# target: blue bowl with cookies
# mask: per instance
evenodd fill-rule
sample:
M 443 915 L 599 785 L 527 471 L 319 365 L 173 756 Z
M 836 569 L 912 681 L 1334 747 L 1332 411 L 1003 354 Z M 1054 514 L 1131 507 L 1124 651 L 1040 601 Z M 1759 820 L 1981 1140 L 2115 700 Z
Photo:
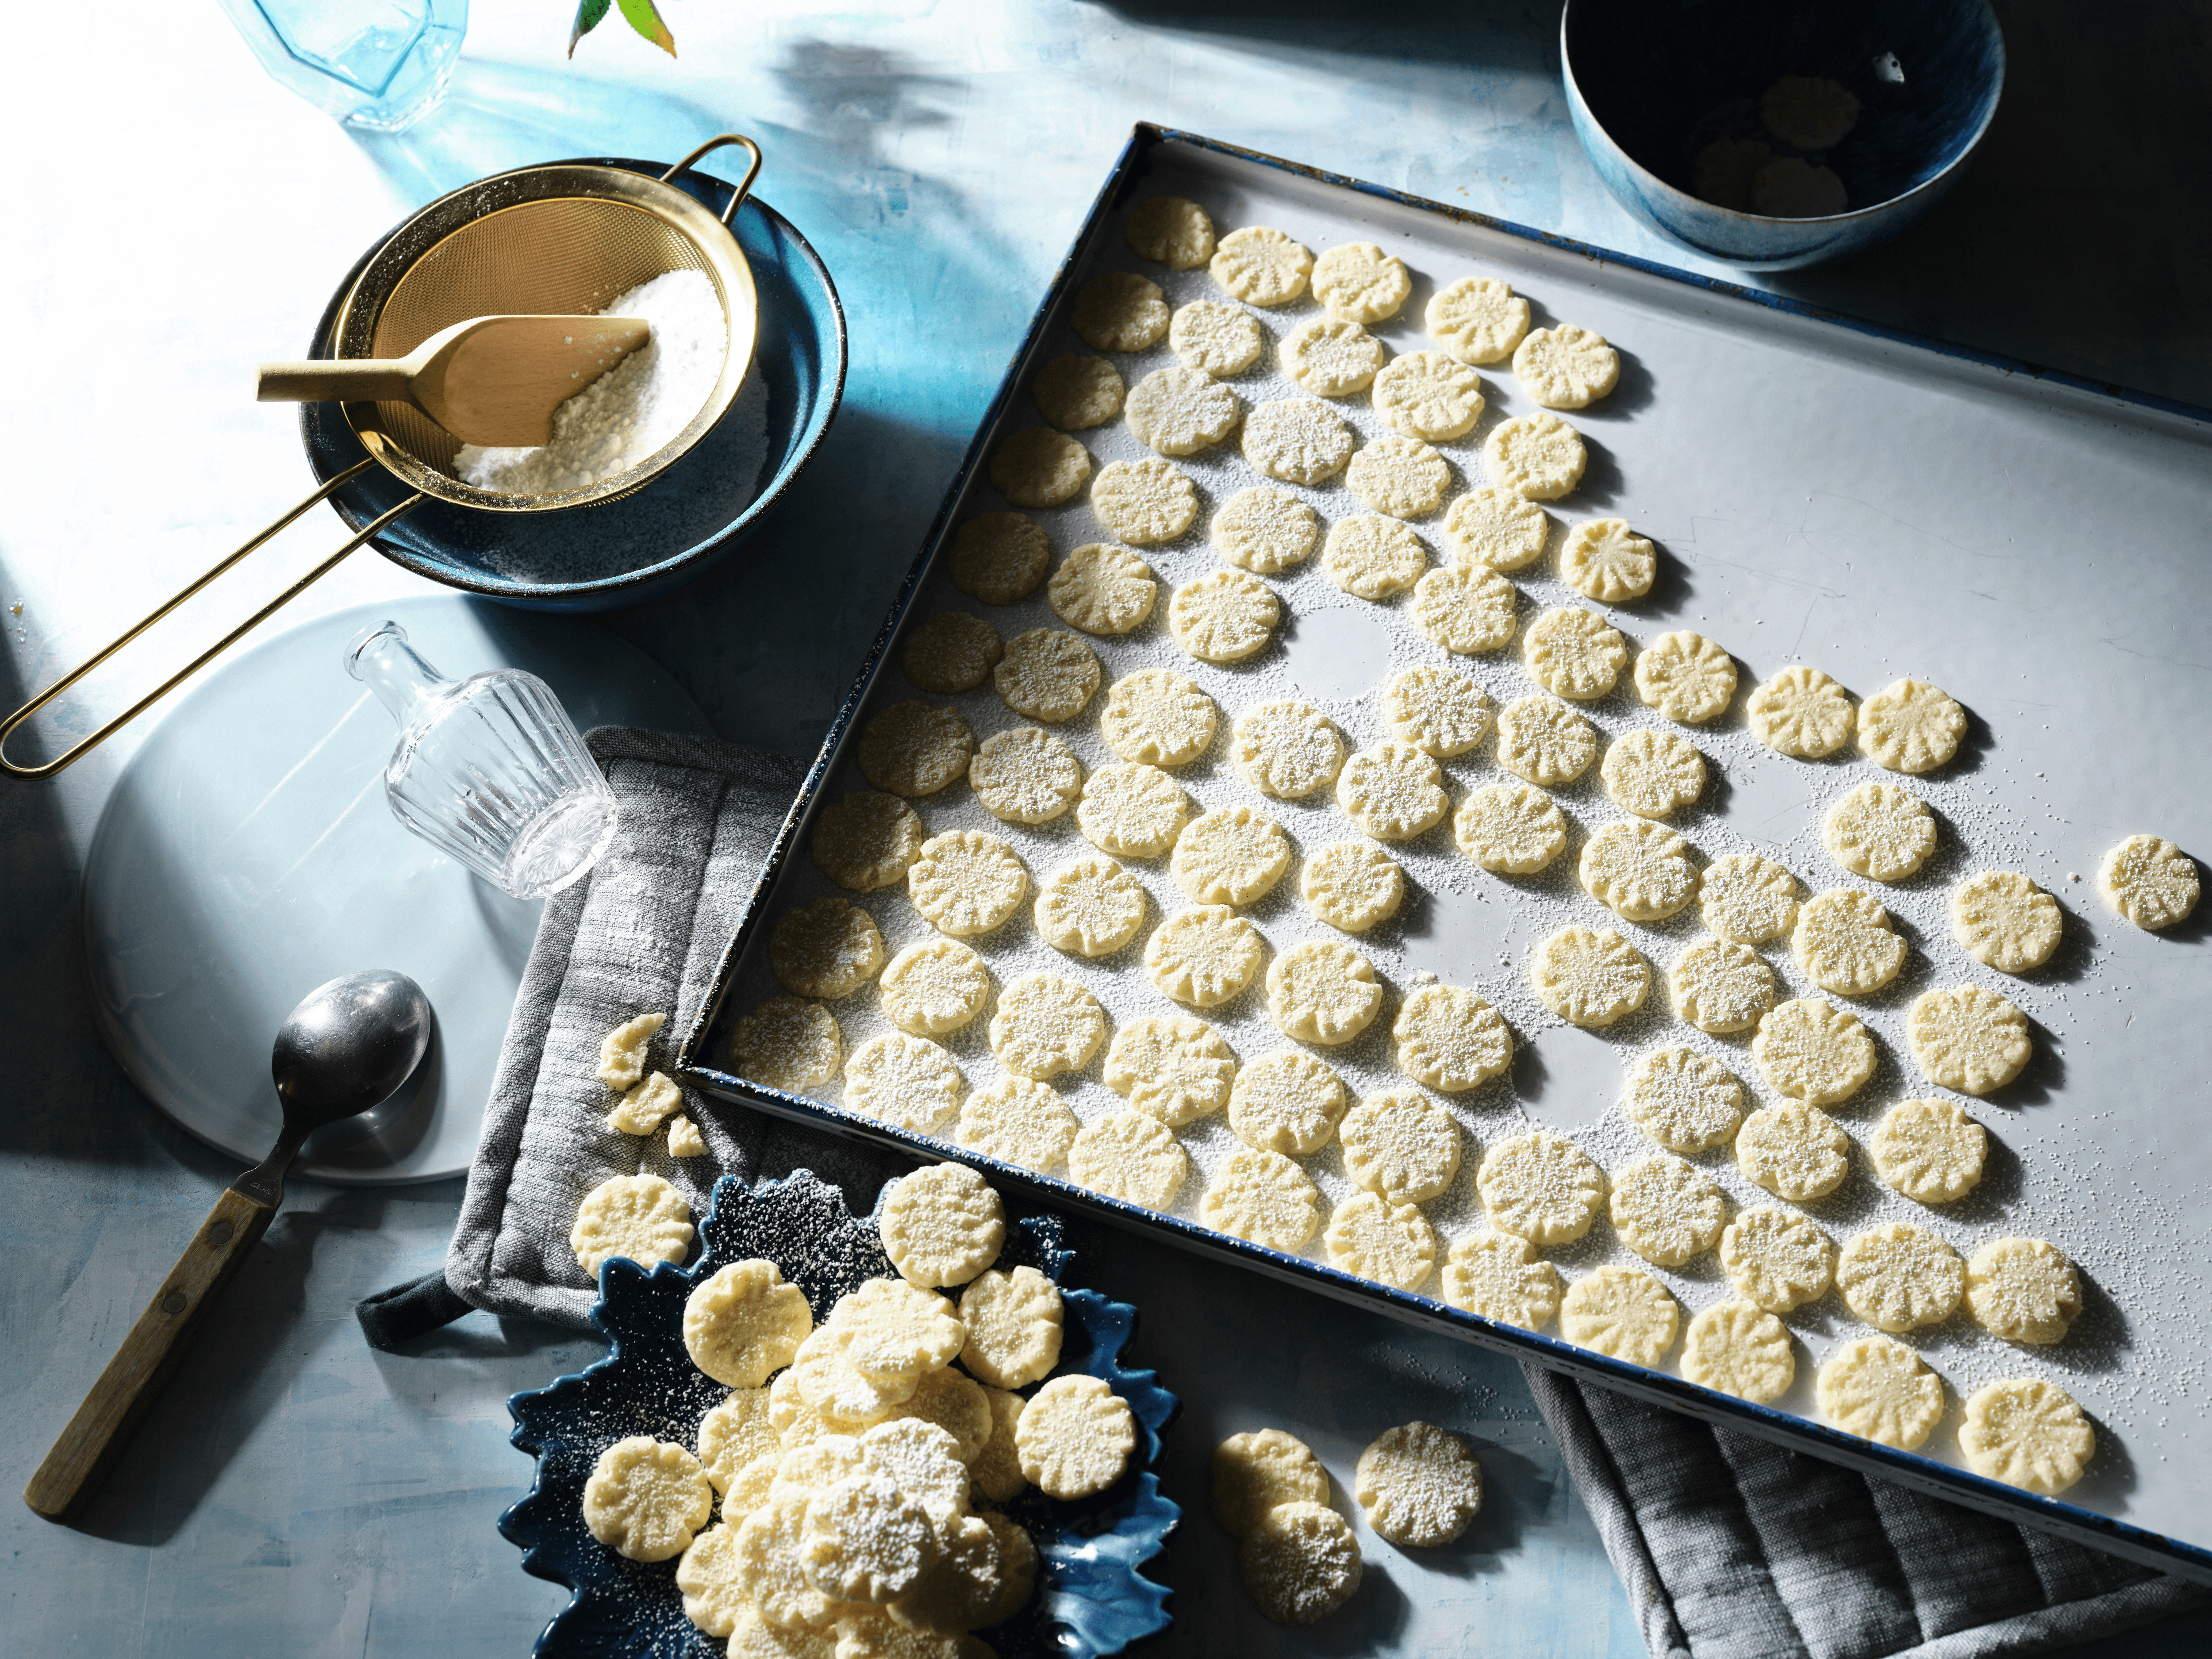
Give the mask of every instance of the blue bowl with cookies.
M 1167 1591 L 1143 1576 L 1181 1516 L 1158 1486 L 1164 1435 L 1181 1407 L 1153 1374 L 1123 1362 L 1137 1310 L 1069 1282 L 1073 1259 L 1055 1216 L 1006 1212 L 975 1172 L 948 1164 L 889 1182 L 872 1217 L 854 1217 L 839 1191 L 807 1172 L 750 1187 L 730 1176 L 718 1182 L 690 1267 L 616 1255 L 601 1261 L 593 1321 L 611 1343 L 605 1359 L 510 1400 L 514 1443 L 537 1460 L 532 1490 L 498 1522 L 529 1571 L 574 1590 L 535 1646 L 539 1656 L 717 1656 L 732 1650 L 829 1651 L 846 1624 L 921 1632 L 975 1659 L 1092 1659 L 1167 1628 Z M 989 1232 L 978 1247 L 963 1218 L 977 1212 Z M 915 1582 L 886 1577 L 904 1559 Z
M 1561 22 L 1562 67 L 1571 118 L 1585 150 L 1613 197 L 1638 221 L 1688 249 L 1754 270 L 1802 268 L 1846 258 L 1893 237 L 1920 216 L 1952 185 L 1986 132 L 2001 95 L 2006 64 L 2002 32 L 1987 0 L 1567 0 Z

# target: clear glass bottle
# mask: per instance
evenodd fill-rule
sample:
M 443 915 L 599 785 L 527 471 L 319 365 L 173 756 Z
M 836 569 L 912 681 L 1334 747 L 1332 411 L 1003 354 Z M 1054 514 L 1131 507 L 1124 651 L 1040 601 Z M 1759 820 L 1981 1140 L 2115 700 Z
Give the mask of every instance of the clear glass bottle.
M 401 726 L 401 735 L 384 772 L 387 804 L 403 825 L 519 898 L 538 898 L 567 887 L 589 871 L 611 844 L 617 825 L 616 799 L 556 696 L 541 678 L 519 671 L 496 669 L 457 682 L 443 678 L 408 644 L 404 629 L 388 621 L 356 636 L 344 653 L 347 672 L 368 685 Z
M 468 23 L 468 0 L 218 0 L 270 76 L 346 125 L 379 131 L 399 131 L 429 113 L 446 93 Z

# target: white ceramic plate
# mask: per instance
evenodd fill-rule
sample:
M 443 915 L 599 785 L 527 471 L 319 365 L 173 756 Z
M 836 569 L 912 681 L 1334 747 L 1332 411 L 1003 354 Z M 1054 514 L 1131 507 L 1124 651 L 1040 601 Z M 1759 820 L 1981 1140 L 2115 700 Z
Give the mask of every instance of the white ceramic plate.
M 86 959 L 95 1017 L 106 1044 L 137 1087 L 187 1131 L 250 1164 L 266 1155 L 281 1121 L 270 1071 L 270 1046 L 283 1018 L 304 994 L 334 976 L 371 967 L 398 969 L 421 984 L 437 1014 L 432 1052 L 415 1080 L 383 1109 L 312 1136 L 292 1173 L 336 1184 L 397 1184 L 451 1177 L 468 1167 L 513 1002 L 543 905 L 509 897 L 400 827 L 385 803 L 380 774 L 398 734 L 390 715 L 341 665 L 342 649 L 359 629 L 390 617 L 438 671 L 454 679 L 498 666 L 530 671 L 551 684 L 580 730 L 613 724 L 712 736 L 702 714 L 666 673 L 635 647 L 590 624 L 455 597 L 432 596 L 338 611 L 270 639 L 199 684 L 162 720 L 117 780 L 91 847 L 82 891 Z

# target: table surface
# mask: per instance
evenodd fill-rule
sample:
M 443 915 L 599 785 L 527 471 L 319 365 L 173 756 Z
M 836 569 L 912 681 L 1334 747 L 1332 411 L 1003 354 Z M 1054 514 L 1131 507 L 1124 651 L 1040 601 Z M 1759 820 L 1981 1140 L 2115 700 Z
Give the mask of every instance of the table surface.
M 15 62 L 37 65 L 0 106 L 0 131 L 24 174 L 0 281 L 28 395 L 0 402 L 0 706 L 15 702 L 292 502 L 307 484 L 292 411 L 249 401 L 246 367 L 295 351 L 353 256 L 414 205 L 483 173 L 564 155 L 671 156 L 733 126 L 764 144 L 763 194 L 810 236 L 838 279 L 854 337 L 846 405 L 814 470 L 751 551 L 672 600 L 602 619 L 670 668 L 729 739 L 810 753 L 1056 262 L 1133 119 L 1150 118 L 1680 265 L 1711 270 L 1639 232 L 1605 195 L 1568 128 L 1549 5 L 1396 7 L 1382 27 L 1351 7 L 983 4 L 670 9 L 684 56 L 672 63 L 610 21 L 564 64 L 565 6 L 479 0 L 451 97 L 430 119 L 398 137 L 349 133 L 266 79 L 216 9 L 109 1 L 15 20 Z M 389 1192 L 294 1186 L 288 1205 L 82 1524 L 62 1529 L 5 1506 L 0 1654 L 520 1652 L 564 1594 L 524 1575 L 492 1524 L 530 1472 L 507 1442 L 506 1395 L 593 1358 L 597 1341 L 477 1314 L 398 1356 L 368 1350 L 350 1315 L 358 1297 L 439 1263 L 460 1192 L 453 1182 Z M 1163 1567 L 1180 1617 L 1172 1651 L 1638 1654 L 1635 1621 L 1516 1369 L 1498 1358 L 1129 1239 L 1088 1240 L 1096 1281 L 1146 1310 L 1137 1349 L 1186 1399 L 1167 1486 L 1192 1516 Z M 2212 8 L 2172 7 L 2098 40 L 2059 0 L 2002 5 L 2011 80 L 1984 153 L 1931 220 L 1856 263 L 1766 284 L 1853 314 L 2203 404 L 2212 404 L 2212 215 L 2182 116 L 2212 66 Z M 0 1489 L 18 1488 L 235 1165 L 186 1137 L 137 1097 L 94 1036 L 76 946 L 76 881 L 106 793 L 138 738 L 126 732 L 52 784 L 0 787 L 0 992 L 34 1054 L 0 1132 L 0 1384 L 16 1427 L 0 1447 Z M 1205 1453 L 1224 1433 L 1274 1423 L 1307 1437 L 1340 1477 L 1380 1427 L 1417 1415 L 1463 1428 L 1489 1472 L 1490 1503 L 1462 1544 L 1420 1564 L 1381 1551 L 1352 1607 L 1314 1632 L 1279 1632 L 1251 1615 L 1202 1499 Z M 316 513 L 157 636 L 169 653 L 336 544 L 336 520 Z M 362 555 L 300 601 L 300 616 L 436 589 Z M 2202 1652 L 2206 1614 L 2077 1650 L 2117 1656 Z M 154 666 L 106 676 L 57 729 L 84 731 L 152 683 Z

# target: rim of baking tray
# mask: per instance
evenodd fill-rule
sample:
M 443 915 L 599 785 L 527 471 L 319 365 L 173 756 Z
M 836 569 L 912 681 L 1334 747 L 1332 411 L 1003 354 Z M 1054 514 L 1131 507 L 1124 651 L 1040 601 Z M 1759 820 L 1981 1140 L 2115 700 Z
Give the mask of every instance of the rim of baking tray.
M 2027 1516 L 2041 1528 L 2142 1563 L 2212 1583 L 2212 1548 L 2183 1542 L 2112 1516 L 1856 1437 L 1803 1417 L 1736 1399 L 1670 1376 L 1240 1240 L 941 1141 L 903 1132 L 804 1097 L 769 1088 L 703 1063 L 705 1043 L 732 988 L 735 969 L 763 920 L 763 897 L 789 860 L 883 660 L 949 530 L 951 514 L 981 463 L 983 441 L 1016 394 L 1018 377 L 1103 216 L 1133 186 L 1139 163 L 1155 146 L 1176 143 L 1270 168 L 1826 325 L 2185 418 L 2212 429 L 2212 410 L 1864 321 L 1822 307 L 1156 124 L 1137 122 L 1038 306 L 970 445 L 784 820 L 717 969 L 713 992 L 692 1018 L 672 1068 L 684 1082 L 869 1146 L 959 1161 L 988 1170 L 994 1181 L 1145 1234 L 1170 1233 L 1182 1247 L 1454 1334 L 1479 1334 L 1486 1343 L 1719 1426 L 1732 1428 L 1893 1480 L 1913 1490 L 2012 1519 Z
M 656 583 L 749 529 L 780 502 L 802 476 L 827 437 L 842 402 L 849 362 L 848 322 L 839 291 L 818 252 L 791 222 L 756 192 L 749 195 L 726 231 L 736 239 L 736 220 L 756 210 L 797 252 L 818 281 L 828 302 L 835 370 L 823 377 L 822 414 L 810 440 L 781 467 L 773 484 L 715 533 L 654 563 L 616 575 L 570 583 L 517 585 L 478 578 L 458 566 L 431 561 L 401 544 L 374 537 L 371 545 L 395 563 L 445 586 L 500 601 L 577 597 Z M 338 286 L 316 326 L 313 353 L 325 354 L 338 313 L 367 264 L 409 222 L 405 220 L 381 235 L 364 252 Z M 738 186 L 693 167 L 670 182 L 673 187 L 697 196 L 703 185 L 705 204 L 717 211 Z M 659 179 L 667 164 L 621 157 L 575 157 L 542 164 L 546 167 L 611 167 Z M 332 496 L 332 505 L 354 529 L 362 529 L 374 515 L 349 510 L 342 496 Z M 313 443 L 306 425 L 318 406 L 309 404 L 301 409 L 302 435 L 313 465 Z

